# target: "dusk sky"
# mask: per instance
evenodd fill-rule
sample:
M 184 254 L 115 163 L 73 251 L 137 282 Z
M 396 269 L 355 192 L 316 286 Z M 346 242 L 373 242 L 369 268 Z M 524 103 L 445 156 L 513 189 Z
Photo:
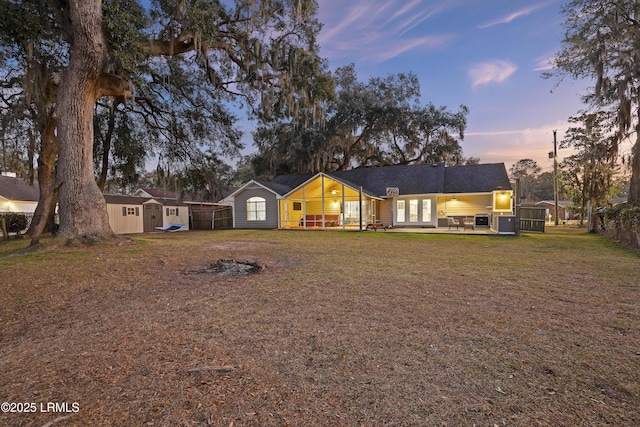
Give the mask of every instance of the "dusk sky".
M 547 153 L 553 149 L 553 130 L 558 129 L 558 142 L 563 138 L 568 118 L 585 108 L 579 98 L 592 83 L 542 78 L 542 72 L 549 69 L 549 61 L 559 49 L 563 34 L 561 8 L 563 1 L 497 0 L 319 0 L 319 20 L 325 25 L 319 36 L 320 56 L 328 59 L 331 70 L 355 62 L 359 80 L 366 81 L 371 77 L 411 72 L 419 77 L 423 104 L 431 103 L 456 111 L 461 103 L 469 107 L 468 126 L 462 145 L 465 157 L 479 157 L 482 163 L 504 162 L 508 168 L 519 159 L 532 158 L 547 172 L 553 169 Z M 559 151 L 559 159 L 571 153 Z

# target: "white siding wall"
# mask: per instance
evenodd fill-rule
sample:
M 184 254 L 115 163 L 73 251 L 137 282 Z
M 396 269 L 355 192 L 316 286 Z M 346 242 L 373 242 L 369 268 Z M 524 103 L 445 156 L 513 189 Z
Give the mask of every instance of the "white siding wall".
M 9 201 L 3 198 L 0 198 L 0 212 L 11 212 L 32 213 L 36 210 L 37 202 L 33 201 Z
M 113 231 L 118 234 L 141 233 L 144 231 L 143 222 L 143 214 L 142 205 L 118 204 L 107 204 L 107 210 L 109 219 L 109 223 Z M 125 209 L 130 208 L 137 209 L 138 215 L 123 215 L 123 208 Z

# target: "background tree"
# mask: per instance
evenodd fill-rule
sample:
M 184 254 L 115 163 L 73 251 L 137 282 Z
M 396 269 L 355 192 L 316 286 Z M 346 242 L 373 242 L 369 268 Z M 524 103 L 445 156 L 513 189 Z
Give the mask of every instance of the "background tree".
M 556 54 L 554 62 L 557 69 L 556 74 L 578 78 L 585 78 L 595 80 L 593 91 L 585 97 L 585 101 L 599 109 L 611 107 L 616 113 L 608 124 L 612 129 L 616 129 L 616 138 L 610 142 L 616 154 L 619 142 L 635 134 L 635 142 L 632 150 L 630 187 L 628 201 L 635 204 L 640 204 L 640 49 L 637 44 L 640 37 L 640 7 L 637 0 L 571 0 L 563 7 L 565 34 L 561 50 Z
M 534 200 L 534 189 L 536 180 L 541 171 L 541 168 L 536 161 L 529 159 L 521 159 L 511 166 L 509 170 L 511 180 L 520 179 L 520 195 L 526 199 L 530 200 Z
M 28 139 L 25 135 L 26 131 L 23 125 L 28 124 L 23 120 L 16 120 L 14 115 L 9 112 L 9 106 L 0 100 L 3 105 L 0 109 L 0 171 L 13 172 L 20 178 L 29 179 L 30 170 L 28 162 L 28 149 L 25 143 Z
M 537 201 L 546 200 L 554 200 L 554 178 L 552 172 L 543 172 L 538 175 L 533 182 L 533 195 L 532 199 Z M 560 181 L 558 186 L 559 196 L 560 199 L 564 197 L 564 191 Z
M 358 81 L 354 65 L 338 68 L 332 75 L 336 85 L 336 99 L 325 102 L 325 123 L 314 127 L 301 127 L 292 122 L 281 122 L 262 125 L 254 134 L 254 140 L 259 150 L 261 159 L 256 159 L 256 165 L 269 170 L 274 174 L 342 170 L 351 168 L 435 162 L 444 161 L 451 165 L 465 162 L 459 142 L 463 138 L 468 110 L 463 106 L 456 112 L 430 104 L 420 105 L 420 88 L 418 78 L 411 73 L 391 75 L 384 78 L 371 78 L 366 84 Z
M 610 204 L 611 196 L 616 169 L 616 145 L 617 135 L 610 132 L 608 124 L 611 119 L 612 112 L 600 112 L 596 113 L 583 113 L 578 116 L 570 117 L 569 122 L 575 125 L 569 128 L 560 144 L 561 148 L 573 147 L 578 153 L 570 156 L 563 161 L 560 166 L 563 171 L 563 183 L 574 203 L 579 209 L 581 213 L 581 220 L 585 217 L 588 202 L 591 202 L 593 206 L 602 206 Z
M 56 118 L 55 110 L 56 102 L 56 89 L 63 69 L 68 57 L 68 49 L 55 22 L 58 11 L 50 7 L 49 3 L 33 0 L 24 0 L 19 2 L 0 0 L 0 46 L 0 67 L 5 77 L 0 83 L 3 100 L 3 109 L 10 114 L 13 123 L 23 123 L 29 182 L 34 180 L 34 159 L 37 152 L 37 177 L 39 185 L 39 203 L 34 213 L 29 232 L 32 236 L 32 244 L 37 243 L 46 221 L 53 213 L 57 201 L 56 194 L 55 170 L 57 149 Z

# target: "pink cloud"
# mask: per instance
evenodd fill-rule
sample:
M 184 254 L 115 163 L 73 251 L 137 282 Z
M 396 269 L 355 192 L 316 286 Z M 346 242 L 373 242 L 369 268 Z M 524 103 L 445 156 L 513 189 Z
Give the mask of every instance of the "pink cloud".
M 517 66 L 509 61 L 501 60 L 497 61 L 475 64 L 469 69 L 468 73 L 472 81 L 472 87 L 493 83 L 500 83 L 506 80 L 517 70 Z
M 477 28 L 484 29 L 497 25 L 509 23 L 516 19 L 530 14 L 546 6 L 546 4 L 540 4 L 532 6 L 520 10 L 503 17 L 497 19 L 481 25 Z
M 360 63 L 372 62 L 377 63 L 383 62 L 406 52 L 427 48 L 435 49 L 444 46 L 453 38 L 449 35 L 432 35 L 410 39 L 404 35 L 437 13 L 441 8 L 430 5 L 425 8 L 422 1 L 417 0 L 407 3 L 400 0 L 374 1 L 358 1 L 351 3 L 336 2 L 335 0 L 319 0 L 319 17 L 324 26 L 317 40 L 322 48 L 321 54 L 332 58 L 353 57 Z

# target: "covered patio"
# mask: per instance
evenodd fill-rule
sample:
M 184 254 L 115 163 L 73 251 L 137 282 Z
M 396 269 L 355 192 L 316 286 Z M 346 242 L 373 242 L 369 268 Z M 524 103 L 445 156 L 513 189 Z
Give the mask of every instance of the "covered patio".
M 279 202 L 279 228 L 288 229 L 317 229 L 364 230 L 368 224 L 379 221 L 379 205 L 382 199 L 371 194 L 362 188 L 330 177 L 322 173 L 315 176 L 285 195 Z

